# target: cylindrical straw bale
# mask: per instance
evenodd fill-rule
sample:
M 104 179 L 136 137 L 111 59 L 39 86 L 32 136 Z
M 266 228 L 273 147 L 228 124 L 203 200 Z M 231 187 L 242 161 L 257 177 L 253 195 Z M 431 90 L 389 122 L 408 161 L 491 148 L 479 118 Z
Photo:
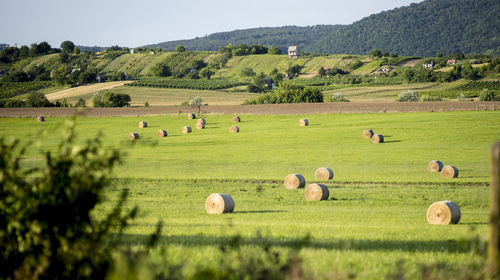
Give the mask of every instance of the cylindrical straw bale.
M 140 122 L 139 123 L 139 127 L 142 128 L 146 128 L 148 126 L 147 122 L 142 121 Z
M 368 130 L 364 130 L 362 133 L 362 137 L 367 139 L 371 139 L 371 138 L 374 134 L 373 130 L 369 129 Z
M 459 173 L 458 169 L 455 166 L 447 165 L 443 167 L 441 171 L 441 176 L 444 178 L 449 178 L 447 179 L 454 178 L 458 177 Z
M 239 131 L 239 127 L 237 126 L 234 126 L 230 127 L 230 132 L 233 133 L 238 133 Z
M 428 172 L 439 172 L 441 171 L 443 167 L 443 163 L 441 161 L 437 160 L 430 161 L 427 168 Z
M 285 188 L 287 189 L 291 189 L 304 188 L 305 186 L 305 179 L 302 175 L 298 174 L 291 174 L 287 176 L 286 175 L 284 182 Z
M 240 122 L 240 117 L 238 116 L 236 116 L 232 118 L 232 122 Z
M 37 119 L 38 122 L 44 122 L 45 121 L 45 117 L 43 116 L 38 116 Z
M 203 118 L 201 118 L 197 120 L 197 124 L 198 122 L 202 122 L 205 126 L 206 124 L 206 120 Z
M 166 130 L 158 130 L 157 135 L 159 137 L 167 137 L 168 134 Z
M 191 133 L 192 131 L 191 127 L 187 126 L 184 126 L 182 130 L 183 133 L 188 134 L 186 133 Z
M 129 134 L 129 139 L 132 140 L 139 139 L 139 134 L 134 132 Z
M 205 127 L 205 123 L 203 122 L 198 121 L 196 124 L 196 128 L 199 129 L 204 129 Z
M 333 179 L 334 175 L 333 171 L 329 168 L 323 167 L 321 167 L 316 170 L 315 176 L 317 180 L 329 180 Z
M 188 119 L 196 119 L 196 115 L 194 113 L 190 113 L 187 115 Z
M 211 193 L 207 198 L 205 204 L 205 208 L 207 213 L 210 214 L 216 214 L 229 213 L 233 212 L 235 205 L 234 201 L 232 197 L 226 194 L 218 193 Z
M 305 191 L 305 196 L 306 200 L 310 201 L 314 201 L 327 200 L 329 196 L 329 191 L 327 187 L 325 186 L 326 185 L 313 183 L 308 185 Z
M 456 224 L 460 221 L 461 215 L 460 209 L 454 202 L 448 201 L 441 201 L 433 203 L 428 209 L 427 212 L 427 219 L 430 224 L 438 224 L 442 225 L 451 224 Z
M 384 142 L 384 138 L 383 135 L 378 134 L 374 134 L 371 138 L 372 143 L 382 143 Z
M 306 119 L 300 119 L 299 121 L 299 125 L 302 126 L 308 126 L 309 124 L 308 120 Z

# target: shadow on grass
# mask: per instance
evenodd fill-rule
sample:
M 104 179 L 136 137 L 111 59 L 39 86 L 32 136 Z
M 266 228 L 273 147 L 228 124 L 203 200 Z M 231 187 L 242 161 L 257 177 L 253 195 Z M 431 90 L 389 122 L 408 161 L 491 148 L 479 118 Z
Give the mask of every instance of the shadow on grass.
M 391 143 L 402 142 L 402 140 L 393 140 L 389 141 L 384 141 L 384 143 Z
M 205 129 L 217 129 L 221 127 L 210 126 L 206 126 Z
M 233 214 L 239 214 L 256 213 L 276 213 L 283 212 L 287 212 L 289 211 L 279 210 L 251 210 L 247 211 L 234 211 Z
M 465 253 L 469 252 L 476 246 L 473 240 L 430 240 L 426 241 L 418 240 L 369 240 L 347 239 L 337 239 L 326 241 L 320 241 L 286 238 L 240 237 L 237 238 L 240 246 L 250 245 L 295 248 L 308 248 L 334 250 L 379 251 L 402 251 L 415 253 L 416 252 L 436 252 Z M 204 246 L 218 246 L 230 244 L 235 241 L 235 236 L 195 235 L 174 235 L 172 236 L 163 236 L 159 238 L 158 245 L 173 244 L 178 244 L 191 247 Z M 135 234 L 123 234 L 118 243 L 127 246 L 145 245 L 149 239 L 149 235 Z

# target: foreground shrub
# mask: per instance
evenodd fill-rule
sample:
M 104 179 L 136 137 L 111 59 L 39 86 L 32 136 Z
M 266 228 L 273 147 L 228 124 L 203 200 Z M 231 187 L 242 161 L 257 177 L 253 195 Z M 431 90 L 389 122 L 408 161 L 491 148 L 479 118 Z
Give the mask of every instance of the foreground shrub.
M 417 92 L 411 91 L 406 91 L 401 93 L 400 93 L 395 101 L 398 102 L 415 102 L 419 101 L 419 96 Z
M 103 279 L 110 267 L 112 242 L 107 245 L 108 237 L 115 224 L 119 233 L 127 226 L 129 220 L 136 215 L 136 207 L 124 214 L 121 210 L 127 196 L 127 191 L 123 192 L 119 201 L 109 214 L 102 220 L 96 219 L 89 214 L 103 199 L 103 190 L 108 185 L 112 167 L 121 159 L 118 150 L 103 149 L 98 137 L 81 146 L 74 145 L 74 128 L 72 120 L 65 130 L 57 153 L 46 152 L 44 166 L 30 169 L 22 168 L 21 162 L 26 148 L 19 148 L 19 141 L 8 144 L 2 137 L 0 141 L 0 251 L 0 279 Z

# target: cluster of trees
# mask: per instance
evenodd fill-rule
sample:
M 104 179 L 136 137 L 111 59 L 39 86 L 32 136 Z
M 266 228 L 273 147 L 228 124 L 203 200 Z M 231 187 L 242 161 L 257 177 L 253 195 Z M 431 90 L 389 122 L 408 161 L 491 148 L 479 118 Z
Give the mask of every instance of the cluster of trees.
M 450 82 L 462 78 L 469 80 L 476 80 L 482 78 L 487 71 L 499 73 L 500 71 L 500 59 L 496 59 L 491 63 L 487 65 L 479 67 L 473 67 L 469 64 L 463 64 L 455 65 L 451 71 L 435 71 L 431 69 L 417 68 L 408 68 L 403 71 L 403 76 L 406 82 Z
M 130 106 L 131 97 L 127 94 L 116 94 L 110 91 L 103 91 L 105 92 L 101 92 L 95 93 L 90 101 L 90 105 L 93 107 L 121 107 Z
M 277 89 L 271 92 L 262 95 L 256 98 L 244 101 L 244 104 L 268 104 L 291 103 L 310 103 L 323 102 L 324 98 L 323 94 L 319 89 L 315 88 L 300 86 L 296 85 L 282 84 Z
M 30 57 L 35 57 L 48 54 L 61 52 L 61 49 L 53 48 L 45 41 L 38 44 L 36 43 L 31 44 L 30 47 L 24 45 L 19 48 L 14 46 L 3 48 L 0 52 L 0 63 L 5 63 L 5 64 L 17 61 L 17 60 Z
M 319 78 L 326 77 L 332 77 L 336 75 L 344 75 L 349 73 L 347 72 L 346 72 L 339 68 L 331 68 L 327 70 L 326 71 L 324 67 L 320 67 L 317 74 Z

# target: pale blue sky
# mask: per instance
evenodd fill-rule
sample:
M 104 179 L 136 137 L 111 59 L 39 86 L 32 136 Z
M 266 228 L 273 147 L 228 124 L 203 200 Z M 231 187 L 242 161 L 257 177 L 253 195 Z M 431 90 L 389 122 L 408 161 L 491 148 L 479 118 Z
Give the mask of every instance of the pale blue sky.
M 422 2 L 422 0 L 354 0 L 343 1 L 329 0 L 294 0 L 272 1 L 257 0 L 249 1 L 227 0 L 167 0 L 123 1 L 95 0 L 0 0 L 0 43 L 27 45 L 36 42 L 46 41 L 54 47 L 58 47 L 63 40 L 70 40 L 78 45 L 95 46 L 107 46 L 116 45 L 134 47 L 167 41 L 194 38 L 217 32 L 259 27 L 274 27 L 288 25 L 304 26 L 322 24 L 349 24 L 371 14 L 415 3 Z

